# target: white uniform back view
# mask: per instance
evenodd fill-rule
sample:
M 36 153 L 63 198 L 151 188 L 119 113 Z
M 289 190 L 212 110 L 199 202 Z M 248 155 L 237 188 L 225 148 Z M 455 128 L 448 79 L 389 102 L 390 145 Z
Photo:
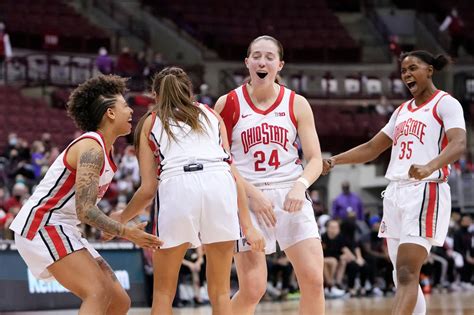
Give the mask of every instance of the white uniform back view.
M 186 165 L 196 163 L 216 164 L 228 168 L 228 164 L 223 162 L 229 161 L 230 157 L 222 147 L 222 142 L 219 129 L 219 121 L 213 112 L 206 105 L 198 104 L 202 111 L 200 118 L 204 131 L 203 133 L 193 132 L 190 126 L 181 122 L 181 127 L 175 126 L 170 126 L 173 133 L 178 141 L 176 142 L 167 135 L 163 128 L 162 122 L 153 115 L 153 125 L 149 137 L 149 141 L 154 144 L 153 150 L 156 156 L 160 158 L 161 177 L 166 176 L 170 173 L 177 171 L 183 171 L 183 166 Z
M 162 123 L 155 113 L 152 113 L 152 126 L 148 138 L 150 146 L 155 156 L 160 161 L 159 205 L 155 206 L 157 220 L 155 228 L 156 233 L 164 242 L 163 249 L 177 246 L 189 242 L 193 248 L 205 244 L 234 240 L 240 238 L 237 203 L 237 192 L 236 185 L 229 166 L 230 157 L 222 147 L 222 141 L 219 129 L 219 121 L 213 111 L 203 104 L 197 104 L 201 110 L 199 119 L 204 127 L 204 132 L 200 133 L 193 131 L 190 126 L 183 123 L 181 128 L 172 125 L 171 130 L 176 137 L 176 141 L 169 137 L 165 131 Z
M 116 170 L 116 166 L 106 149 L 102 135 L 96 132 L 87 132 L 76 139 L 59 155 L 51 166 L 33 194 L 23 206 L 9 228 L 14 231 L 17 248 L 34 275 L 39 278 L 49 278 L 50 275 L 46 268 L 54 262 L 75 251 L 85 247 L 90 251 L 93 257 L 99 257 L 98 253 L 82 238 L 80 230 L 77 226 L 80 222 L 77 217 L 75 198 L 75 181 L 76 175 L 75 170 L 66 161 L 67 152 L 72 145 L 80 140 L 89 138 L 98 142 L 102 148 L 104 155 L 104 164 L 100 174 L 99 183 L 99 193 L 97 203 L 102 198 L 114 176 Z

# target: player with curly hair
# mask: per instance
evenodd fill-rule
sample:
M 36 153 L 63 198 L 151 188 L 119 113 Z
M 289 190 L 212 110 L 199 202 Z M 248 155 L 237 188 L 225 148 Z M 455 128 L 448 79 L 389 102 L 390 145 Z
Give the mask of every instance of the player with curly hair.
M 144 223 L 133 227 L 126 226 L 107 217 L 97 206 L 98 201 L 103 197 L 116 171 L 116 166 L 112 158 L 113 145 L 116 139 L 131 132 L 131 122 L 133 110 L 128 106 L 123 96 L 126 89 L 126 79 L 116 76 L 99 76 L 90 79 L 77 87 L 70 96 L 67 106 L 69 115 L 85 133 L 74 140 L 56 159 L 32 195 L 24 205 L 9 228 L 15 232 L 15 243 L 20 254 L 35 277 L 45 279 L 53 277 L 62 285 L 83 300 L 78 314 L 126 314 L 130 306 L 130 298 L 117 280 L 111 268 L 93 247 L 82 236 L 77 224 L 86 223 L 107 233 L 125 238 L 145 248 L 157 248 L 162 244 L 158 238 L 143 231 Z

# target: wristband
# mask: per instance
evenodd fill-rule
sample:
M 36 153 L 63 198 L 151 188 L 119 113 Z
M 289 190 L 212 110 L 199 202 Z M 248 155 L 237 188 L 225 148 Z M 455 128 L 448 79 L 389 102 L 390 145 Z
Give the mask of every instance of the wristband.
M 297 180 L 297 182 L 298 182 L 302 183 L 305 187 L 307 190 L 310 186 L 310 182 L 309 184 L 308 180 L 303 177 L 299 177 Z

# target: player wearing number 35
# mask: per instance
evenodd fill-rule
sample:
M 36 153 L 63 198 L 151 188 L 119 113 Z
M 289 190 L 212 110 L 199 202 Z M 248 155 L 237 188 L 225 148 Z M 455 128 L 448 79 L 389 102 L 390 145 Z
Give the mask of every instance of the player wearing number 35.
M 396 109 L 386 126 L 372 139 L 361 145 L 323 161 L 323 174 L 327 174 L 336 164 L 366 163 L 373 160 L 386 150 L 391 147 L 391 159 L 385 176 L 390 182 L 383 195 L 383 218 L 380 226 L 379 237 L 387 238 L 389 255 L 395 270 L 394 279 L 397 290 L 391 314 L 426 314 L 426 305 L 421 289 L 418 284 L 420 269 L 432 246 L 442 246 L 446 236 L 450 219 L 451 203 L 450 189 L 446 181 L 449 173 L 449 164 L 457 160 L 466 148 L 466 134 L 462 108 L 459 102 L 446 92 L 437 89 L 433 83 L 432 78 L 434 70 L 442 70 L 449 62 L 449 58 L 443 55 L 435 56 L 425 51 L 412 51 L 401 55 L 401 78 L 414 98 L 405 102 Z
M 294 268 L 301 291 L 300 314 L 324 314 L 323 273 L 323 258 L 321 244 L 311 202 L 305 198 L 306 189 L 320 176 L 322 169 L 322 159 L 312 111 L 307 99 L 277 83 L 277 73 L 284 67 L 282 44 L 271 36 L 260 36 L 250 43 L 245 60 L 245 64 L 249 71 L 250 81 L 221 97 L 216 104 L 216 110 L 220 112 L 225 123 L 235 165 L 244 179 L 252 217 L 266 238 L 266 254 L 276 251 L 276 241 L 290 260 Z M 237 241 L 235 258 L 239 282 L 239 289 L 232 301 L 233 313 L 241 315 L 253 314 L 256 306 L 265 292 L 267 271 L 264 253 L 251 252 L 245 239 Z M 299 138 L 307 164 L 304 169 L 298 158 L 297 136 Z

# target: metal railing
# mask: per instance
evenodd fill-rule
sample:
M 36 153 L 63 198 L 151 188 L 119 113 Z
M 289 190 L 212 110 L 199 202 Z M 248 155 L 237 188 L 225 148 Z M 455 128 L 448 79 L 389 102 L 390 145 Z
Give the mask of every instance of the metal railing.
M 449 184 L 451 189 L 452 205 L 455 208 L 459 208 L 461 212 L 465 212 L 474 213 L 474 173 L 461 173 L 457 170 L 453 170 L 449 178 Z
M 22 56 L 17 56 L 5 62 L 4 73 L 4 79 L 6 84 L 14 83 L 24 86 L 51 85 L 66 86 L 70 86 L 78 84 L 93 76 L 94 74 L 94 57 L 84 57 L 75 55 L 40 53 L 33 53 Z

